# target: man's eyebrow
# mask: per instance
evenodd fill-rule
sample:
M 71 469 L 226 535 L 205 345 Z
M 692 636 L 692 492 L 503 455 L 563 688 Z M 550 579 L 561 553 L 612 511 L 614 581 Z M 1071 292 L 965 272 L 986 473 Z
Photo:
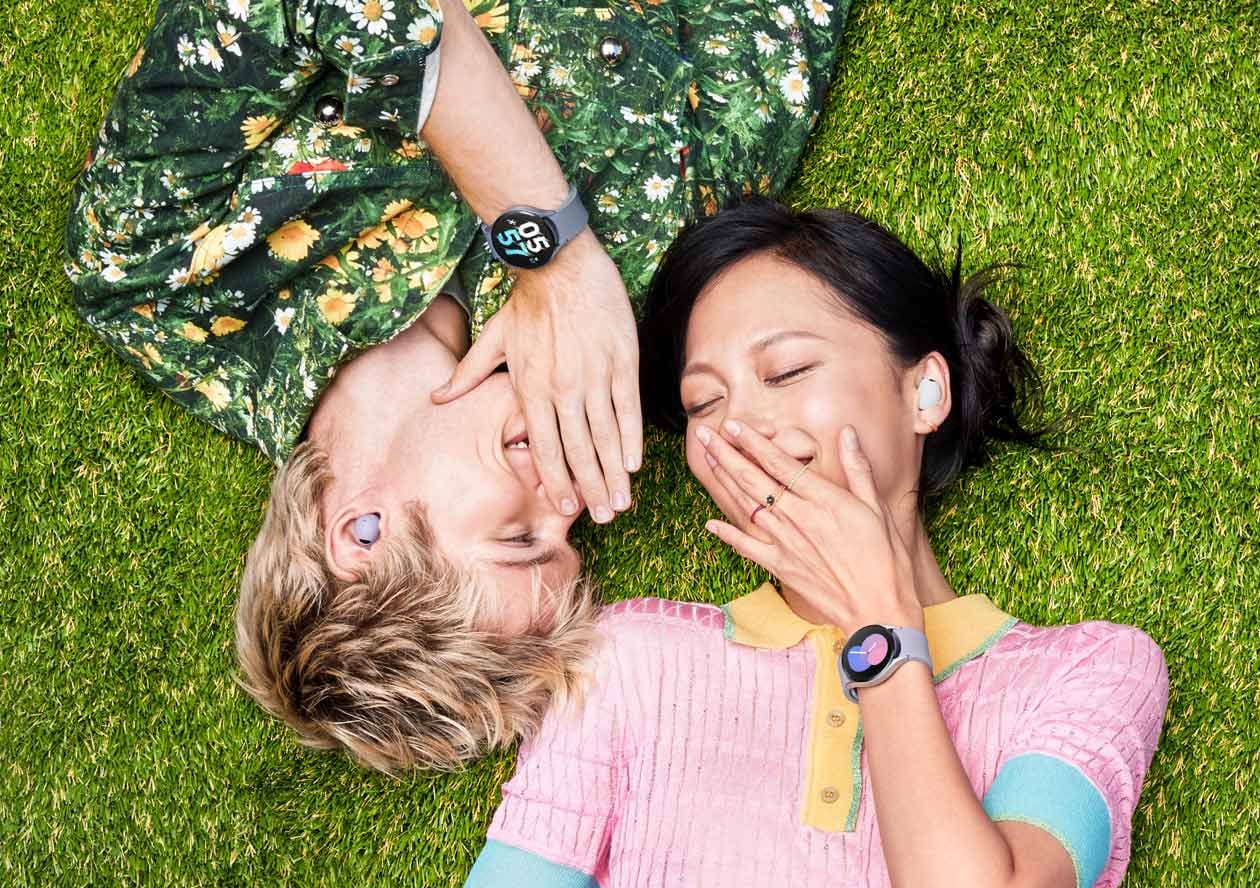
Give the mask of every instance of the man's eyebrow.
M 499 566 L 517 569 L 527 568 L 546 565 L 555 561 L 559 558 L 559 549 L 552 547 L 533 557 L 520 559 L 495 559 L 490 562 Z
M 824 340 L 822 336 L 807 330 L 785 330 L 775 332 L 760 338 L 751 345 L 749 350 L 753 352 L 763 351 L 780 342 L 790 339 L 802 338 L 816 340 Z M 714 368 L 709 364 L 701 362 L 692 362 L 687 365 L 680 374 L 680 378 L 698 372 L 704 372 L 715 373 Z

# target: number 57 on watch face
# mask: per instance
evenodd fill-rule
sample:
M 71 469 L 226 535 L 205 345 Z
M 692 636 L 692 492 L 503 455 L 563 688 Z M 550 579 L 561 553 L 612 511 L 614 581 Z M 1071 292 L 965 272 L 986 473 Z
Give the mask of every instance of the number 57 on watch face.
M 507 213 L 497 219 L 492 230 L 492 236 L 498 247 L 496 251 L 502 260 L 513 266 L 521 268 L 533 268 L 545 264 L 555 252 L 557 237 L 553 224 L 547 218 L 539 218 L 527 213 Z

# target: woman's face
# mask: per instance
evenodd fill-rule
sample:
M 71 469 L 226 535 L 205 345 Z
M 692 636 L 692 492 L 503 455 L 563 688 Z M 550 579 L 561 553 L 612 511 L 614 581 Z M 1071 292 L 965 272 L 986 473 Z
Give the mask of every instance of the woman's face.
M 756 254 L 728 268 L 704 289 L 693 308 L 687 329 L 685 363 L 681 379 L 681 401 L 687 413 L 686 456 L 691 470 L 729 519 L 744 527 L 747 519 L 709 468 L 694 431 L 701 424 L 720 432 L 722 421 L 731 418 L 751 426 L 802 463 L 813 459 L 811 470 L 844 485 L 840 459 L 840 434 L 845 425 L 854 425 L 872 467 L 878 491 L 894 510 L 905 495 L 914 504 L 921 456 L 920 432 L 928 430 L 917 408 L 916 386 L 924 375 L 934 376 L 948 392 L 948 380 L 933 372 L 938 354 L 911 368 L 900 368 L 879 334 L 844 311 L 831 293 L 811 274 L 770 254 Z

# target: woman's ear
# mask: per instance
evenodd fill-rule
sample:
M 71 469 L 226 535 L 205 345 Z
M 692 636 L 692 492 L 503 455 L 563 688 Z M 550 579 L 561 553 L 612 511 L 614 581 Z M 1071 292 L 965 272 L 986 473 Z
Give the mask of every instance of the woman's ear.
M 913 369 L 911 377 L 914 387 L 913 397 L 914 421 L 914 430 L 916 434 L 926 435 L 936 431 L 949 415 L 952 405 L 952 392 L 948 364 L 939 352 L 930 352 Z
M 385 514 L 380 506 L 356 501 L 346 504 L 334 513 L 325 529 L 325 557 L 330 569 L 335 576 L 349 582 L 360 578 L 372 557 L 374 548 L 379 546 L 386 533 Z

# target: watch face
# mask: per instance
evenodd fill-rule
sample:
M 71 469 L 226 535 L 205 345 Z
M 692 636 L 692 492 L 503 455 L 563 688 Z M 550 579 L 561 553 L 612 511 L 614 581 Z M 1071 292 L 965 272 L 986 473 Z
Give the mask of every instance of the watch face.
M 498 256 L 503 261 L 515 267 L 528 269 L 542 266 L 550 260 L 556 251 L 558 238 L 556 228 L 550 219 L 524 210 L 510 210 L 499 217 L 492 226 L 491 235 Z
M 871 625 L 858 630 L 849 640 L 841 653 L 841 664 L 850 680 L 859 682 L 874 678 L 900 653 L 900 645 L 892 632 L 881 626 Z

